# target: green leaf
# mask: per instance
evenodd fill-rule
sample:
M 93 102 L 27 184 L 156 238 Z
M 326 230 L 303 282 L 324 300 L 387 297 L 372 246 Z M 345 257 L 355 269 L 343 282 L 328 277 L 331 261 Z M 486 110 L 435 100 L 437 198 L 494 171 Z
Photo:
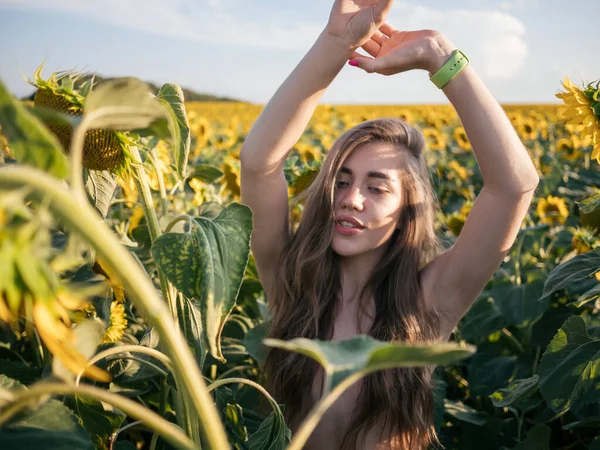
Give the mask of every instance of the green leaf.
M 600 450 L 600 436 L 596 436 L 596 437 L 591 443 L 587 450 Z
M 207 351 L 203 345 L 203 327 L 202 322 L 201 307 L 198 303 L 193 301 L 182 295 L 178 304 L 178 316 L 181 330 L 196 359 L 199 369 L 203 368 Z
M 484 353 L 479 353 L 470 360 L 468 374 L 469 388 L 472 394 L 488 396 L 498 389 L 506 385 L 511 378 L 516 368 L 516 356 L 496 356 Z
M 545 298 L 545 301 L 536 301 L 540 296 L 543 290 L 544 280 L 535 280 L 534 282 L 517 285 L 510 283 L 505 283 L 494 286 L 490 292 L 508 324 L 527 326 L 540 317 L 545 312 L 549 305 L 550 301 L 549 297 Z
M 566 412 L 575 403 L 587 403 L 600 401 L 600 390 L 598 386 L 600 382 L 600 340 L 594 340 L 588 334 L 582 317 L 574 316 L 567 320 L 556 334 L 544 353 L 538 369 L 540 390 L 549 407 L 556 413 Z
M 600 282 L 598 284 L 585 292 L 578 297 L 576 301 L 568 303 L 568 305 L 572 305 L 577 308 L 581 307 L 587 303 L 597 298 L 600 294 Z
M 101 214 L 102 218 L 106 218 L 113 197 L 117 187 L 116 176 L 109 171 L 100 171 L 84 169 L 84 177 L 85 187 L 92 203 Z
M 81 420 L 81 423 L 91 436 L 96 448 L 105 448 L 109 447 L 108 439 L 117 431 L 127 416 L 121 411 L 110 406 L 106 409 L 100 401 L 94 399 L 75 396 L 73 400 L 74 405 L 74 409 Z
M 581 213 L 585 213 L 588 214 L 600 210 L 600 191 L 584 199 L 579 201 L 575 201 L 579 208 Z
M 545 282 L 543 291 L 538 301 L 542 300 L 553 293 L 565 288 L 569 285 L 587 279 L 600 269 L 600 248 L 596 248 L 590 252 L 577 255 L 571 259 L 561 264 L 551 271 Z
M 201 312 L 204 337 L 211 355 L 220 361 L 225 362 L 221 349 L 220 337 L 224 324 L 234 305 L 248 261 L 250 249 L 250 236 L 252 229 L 252 214 L 250 208 L 240 204 L 232 203 L 221 211 L 217 218 L 196 217 L 193 222 L 195 227 L 188 233 L 165 233 L 156 240 L 152 247 L 152 255 L 169 280 L 182 294 L 198 303 Z
M 244 448 L 244 444 L 248 439 L 248 433 L 246 427 L 244 426 L 243 411 L 240 405 L 228 403 L 225 408 L 225 418 L 224 422 L 228 433 L 229 441 L 233 444 L 233 448 L 238 449 Z
M 475 351 L 475 347 L 468 345 L 461 345 L 453 343 L 442 343 L 429 346 L 409 345 L 383 342 L 366 335 L 361 335 L 339 342 L 323 341 L 316 339 L 297 338 L 289 341 L 268 338 L 263 341 L 265 345 L 291 351 L 305 355 L 315 360 L 322 365 L 331 384 L 326 391 L 331 390 L 349 376 L 359 372 L 364 375 L 380 370 L 399 367 L 412 367 L 444 364 L 448 364 L 472 355 Z
M 494 332 L 502 329 L 507 324 L 503 314 L 496 301 L 488 295 L 481 295 L 469 310 L 461 322 L 459 327 L 462 338 L 468 341 L 473 341 L 488 336 Z
M 206 183 L 212 183 L 222 176 L 223 176 L 223 172 L 216 168 L 210 165 L 200 164 L 202 165 L 195 166 L 193 170 L 189 175 L 188 178 L 195 178 L 200 180 Z
M 459 401 L 453 401 L 445 399 L 444 402 L 445 412 L 456 419 L 465 422 L 480 426 L 486 424 L 486 415 Z
M 273 411 L 261 424 L 259 428 L 255 433 L 251 435 L 248 444 L 249 450 L 279 450 L 287 447 L 291 440 L 291 432 L 285 423 L 283 415 L 275 411 Z
M 524 379 L 515 380 L 510 383 L 507 388 L 500 389 L 494 392 L 490 397 L 495 407 L 505 407 L 528 397 L 535 393 L 538 387 L 538 383 L 539 379 L 538 375 L 533 375 L 532 377 Z
M 579 421 L 578 421 L 567 424 L 562 427 L 563 430 L 567 430 L 579 428 L 589 428 L 600 429 L 600 417 L 592 417 Z
M 0 359 L 0 373 L 10 378 L 12 378 L 24 384 L 30 384 L 40 379 L 41 378 L 43 369 L 39 368 L 30 367 L 21 362 L 4 359 Z
M 119 78 L 104 82 L 92 90 L 85 100 L 83 121 L 92 114 L 97 117 L 89 124 L 89 128 L 101 128 L 126 131 L 149 127 L 154 121 L 168 116 L 164 106 L 150 91 L 148 85 L 135 78 Z M 104 114 L 99 113 L 101 109 L 105 109 Z
M 550 427 L 543 424 L 538 424 L 531 428 L 528 432 L 525 439 L 511 450 L 549 450 L 549 446 L 551 430 Z
M 191 140 L 190 129 L 185 107 L 183 91 L 178 84 L 166 84 L 162 85 L 157 96 L 163 103 L 168 111 L 169 123 L 169 127 L 172 138 L 172 143 L 173 159 L 175 163 L 177 172 L 180 177 L 184 179 L 190 148 Z
M 49 450 L 70 450 L 75 449 L 88 450 L 94 450 L 94 446 L 86 430 L 79 424 L 78 417 L 68 408 L 57 400 L 51 400 L 35 408 L 24 412 L 15 417 L 12 421 L 0 427 L 0 449 L 23 450 L 40 449 Z M 0 374 L 0 389 L 8 389 L 14 391 L 27 389 L 19 383 Z
M 246 332 L 243 339 L 243 345 L 251 356 L 260 364 L 264 362 L 266 358 L 268 350 L 262 343 L 263 339 L 267 336 L 268 330 L 268 325 L 266 322 L 262 322 Z
M 43 170 L 58 178 L 63 179 L 68 175 L 68 160 L 58 140 L 47 127 L 8 92 L 4 85 L 0 80 L 0 121 L 2 128 L 2 133 L 6 138 L 11 149 L 17 161 Z

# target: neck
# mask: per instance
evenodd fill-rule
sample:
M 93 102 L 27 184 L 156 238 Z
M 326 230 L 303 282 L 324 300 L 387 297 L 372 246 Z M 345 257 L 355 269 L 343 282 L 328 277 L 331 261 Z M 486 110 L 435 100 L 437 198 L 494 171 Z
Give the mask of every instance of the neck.
M 341 303 L 342 307 L 355 305 L 359 300 L 359 295 L 369 279 L 381 257 L 381 252 L 376 250 L 361 254 L 349 257 L 340 257 L 341 296 L 342 294 Z M 369 295 L 369 293 L 364 294 Z

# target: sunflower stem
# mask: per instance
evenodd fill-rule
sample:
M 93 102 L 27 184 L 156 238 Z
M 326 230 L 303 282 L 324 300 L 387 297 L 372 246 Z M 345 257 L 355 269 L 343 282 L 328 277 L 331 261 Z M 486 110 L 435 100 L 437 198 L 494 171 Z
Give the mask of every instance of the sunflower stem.
M 132 146 L 130 149 L 135 163 L 133 169 L 135 174 L 134 179 L 138 191 L 141 195 L 141 202 L 143 206 L 144 212 L 148 225 L 152 245 L 162 233 L 160 227 L 147 177 L 141 158 L 139 151 L 136 147 Z M 161 289 L 163 296 L 167 301 L 171 314 L 176 321 L 178 320 L 177 309 L 175 303 L 175 298 L 176 294 L 173 287 L 160 267 L 156 266 L 159 278 Z
M 87 385 L 78 386 L 56 383 L 42 383 L 32 386 L 27 390 L 19 391 L 8 405 L 4 405 L 0 420 L 0 425 L 7 422 L 10 418 L 29 405 L 31 401 L 47 395 L 63 395 L 68 394 L 97 399 L 116 407 L 128 415 L 145 423 L 158 433 L 166 440 L 178 448 L 195 450 L 196 448 L 192 441 L 185 435 L 181 429 L 164 419 L 154 412 L 127 398 L 100 388 Z
M 49 199 L 51 211 L 87 241 L 107 265 L 108 269 L 116 273 L 134 304 L 145 315 L 150 325 L 155 327 L 168 354 L 171 358 L 175 369 L 173 374 L 178 384 L 184 388 L 182 396 L 188 398 L 197 416 L 201 418 L 200 425 L 209 448 L 218 450 L 230 448 L 223 426 L 198 366 L 184 337 L 165 304 L 158 295 L 151 281 L 127 249 L 123 247 L 89 202 L 76 199 L 70 191 L 63 188 L 58 180 L 40 170 L 16 165 L 12 165 L 0 168 L 0 189 L 17 189 L 28 186 L 35 195 Z

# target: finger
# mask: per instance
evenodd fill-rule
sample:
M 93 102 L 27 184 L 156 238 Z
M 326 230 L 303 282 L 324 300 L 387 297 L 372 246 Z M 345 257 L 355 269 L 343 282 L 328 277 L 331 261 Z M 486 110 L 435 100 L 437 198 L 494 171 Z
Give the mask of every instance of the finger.
M 377 4 L 373 9 L 373 18 L 378 22 L 384 22 L 393 4 L 393 0 L 380 0 Z
M 379 52 L 381 48 L 381 45 L 376 42 L 372 40 L 370 40 L 366 42 L 360 47 L 362 48 L 369 54 L 372 56 L 376 56 Z
M 381 32 L 388 37 L 392 35 L 395 31 L 398 31 L 396 29 L 387 23 L 383 23 L 379 28 L 380 33 Z
M 374 41 L 381 46 L 383 42 L 383 40 L 389 38 L 377 29 L 372 36 L 369 38 Z

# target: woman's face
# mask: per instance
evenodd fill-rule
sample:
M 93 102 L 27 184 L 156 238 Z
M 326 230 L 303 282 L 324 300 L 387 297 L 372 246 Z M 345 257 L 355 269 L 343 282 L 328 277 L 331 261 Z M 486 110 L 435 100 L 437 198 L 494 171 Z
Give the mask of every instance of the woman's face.
M 335 220 L 335 228 L 331 248 L 341 256 L 354 256 L 380 247 L 389 240 L 398 224 L 403 197 L 400 175 L 405 152 L 388 143 L 369 143 L 358 147 L 348 156 L 336 177 L 334 202 Z M 344 216 L 355 219 L 363 226 L 359 229 L 343 228 L 340 222 Z

